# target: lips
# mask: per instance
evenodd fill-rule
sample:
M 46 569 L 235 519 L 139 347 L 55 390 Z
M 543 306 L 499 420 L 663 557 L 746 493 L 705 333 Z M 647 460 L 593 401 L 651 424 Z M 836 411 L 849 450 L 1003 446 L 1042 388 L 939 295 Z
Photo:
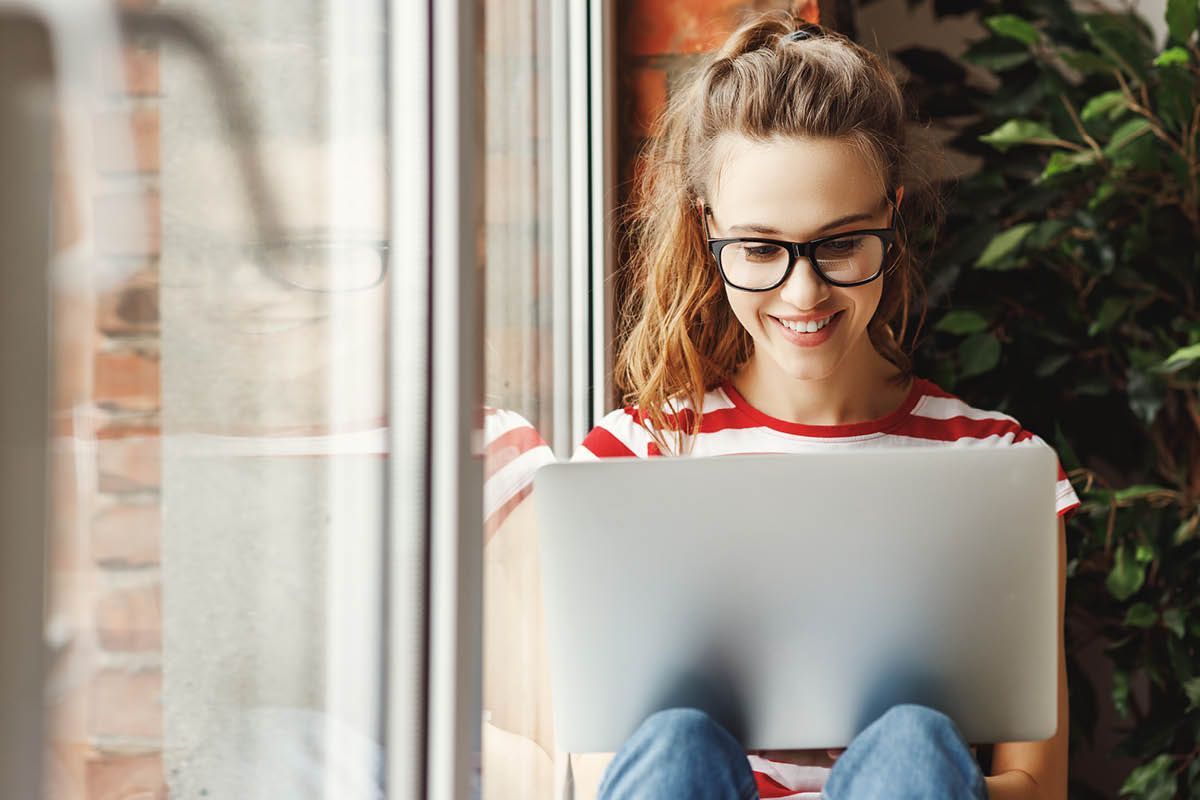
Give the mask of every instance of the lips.
M 838 311 L 832 315 L 818 319 L 801 322 L 797 321 L 786 323 L 780 318 L 772 316 L 771 320 L 784 338 L 788 341 L 799 346 L 810 347 L 820 345 L 832 337 L 842 316 L 842 311 Z M 798 326 L 802 324 L 807 327 L 803 333 L 788 326 L 790 325 Z M 808 332 L 807 328 L 813 327 L 818 326 L 813 332 Z

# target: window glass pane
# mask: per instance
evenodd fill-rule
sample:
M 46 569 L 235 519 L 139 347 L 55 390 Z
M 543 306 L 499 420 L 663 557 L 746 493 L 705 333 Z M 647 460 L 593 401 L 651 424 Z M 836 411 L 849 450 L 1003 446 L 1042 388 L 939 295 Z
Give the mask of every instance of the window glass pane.
M 552 196 L 551 9 L 548 0 L 489 0 L 484 6 L 485 159 L 484 235 L 486 244 L 485 365 L 484 603 L 484 675 L 483 790 L 485 798 L 552 798 L 554 761 L 533 506 L 530 493 L 533 471 L 555 457 L 545 442 L 554 442 L 553 392 L 566 390 L 554 383 L 554 351 L 568 343 L 552 339 L 553 317 L 568 310 L 556 307 L 551 252 L 556 210 Z
M 364 0 L 316 2 L 172 2 L 209 32 L 259 135 L 247 152 L 230 117 L 232 99 L 194 50 L 141 34 L 119 47 L 114 35 L 89 54 L 105 83 L 65 115 L 54 306 L 56 384 L 49 629 L 55 643 L 50 676 L 49 796 L 93 800 L 115 797 L 357 798 L 381 796 L 386 447 L 385 358 L 388 274 L 403 255 L 389 247 L 385 5 Z M 261 170 L 263 196 L 252 178 Z

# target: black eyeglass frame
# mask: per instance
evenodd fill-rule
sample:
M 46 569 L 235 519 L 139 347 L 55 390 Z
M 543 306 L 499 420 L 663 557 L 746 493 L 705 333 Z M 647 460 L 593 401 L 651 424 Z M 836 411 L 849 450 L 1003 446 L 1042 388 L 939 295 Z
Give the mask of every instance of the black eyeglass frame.
M 886 262 L 897 235 L 895 227 L 856 230 L 844 232 L 804 242 L 797 242 L 757 237 L 711 238 L 707 220 L 711 210 L 702 203 L 701 212 L 706 240 L 724 282 L 731 287 L 747 292 L 764 292 L 776 289 L 788 280 L 799 258 L 804 257 L 822 280 L 831 285 L 841 287 L 851 287 L 863 285 L 876 280 L 887 271 Z M 862 280 L 849 282 L 830 279 L 818 266 L 814 255 L 816 247 L 829 241 L 856 235 L 873 235 L 879 237 L 885 244 L 884 256 L 879 268 L 871 277 Z M 729 244 L 745 242 L 768 244 L 785 248 L 789 254 L 789 263 L 780 280 L 770 286 L 759 288 L 747 288 L 730 281 L 726 275 L 721 262 L 721 251 Z

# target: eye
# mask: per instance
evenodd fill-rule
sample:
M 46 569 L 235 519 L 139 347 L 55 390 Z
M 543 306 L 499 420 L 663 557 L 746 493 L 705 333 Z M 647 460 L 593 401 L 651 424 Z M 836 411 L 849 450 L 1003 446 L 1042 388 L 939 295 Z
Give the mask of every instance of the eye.
M 832 240 L 824 243 L 820 246 L 818 251 L 819 255 L 839 255 L 843 256 L 854 252 L 862 248 L 865 237 L 849 237 Z
M 784 253 L 783 249 L 777 245 L 762 243 L 743 243 L 739 248 L 741 258 L 748 262 L 766 263 L 773 262 L 780 258 Z

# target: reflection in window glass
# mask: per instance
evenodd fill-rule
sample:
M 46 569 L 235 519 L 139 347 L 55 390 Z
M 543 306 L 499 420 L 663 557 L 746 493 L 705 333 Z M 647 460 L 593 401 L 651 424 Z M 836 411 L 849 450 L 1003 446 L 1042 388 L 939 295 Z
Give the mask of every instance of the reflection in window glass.
M 307 3 L 184 0 L 170 5 L 201 20 L 221 45 L 260 132 L 258 163 L 267 179 L 279 228 L 263 242 L 235 141 L 205 69 L 190 52 L 140 38 L 95 60 L 106 84 L 87 108 L 64 112 L 64 125 L 89 142 L 60 154 L 59 272 L 80 277 L 55 293 L 57 386 L 53 484 L 58 512 L 51 541 L 50 628 L 55 644 L 50 681 L 49 797 L 381 798 L 382 644 L 386 430 L 384 370 L 387 278 L 397 257 L 388 244 L 385 4 L 360 0 Z
M 553 385 L 553 349 L 566 343 L 551 340 L 553 286 L 550 260 L 552 227 L 551 146 L 550 3 L 546 0 L 491 0 L 485 4 L 485 167 L 484 230 L 486 246 L 485 402 L 484 571 L 484 680 L 483 797 L 545 799 L 554 796 L 554 761 L 533 506 L 530 495 L 532 472 L 555 457 L 545 442 L 553 442 L 552 413 Z

